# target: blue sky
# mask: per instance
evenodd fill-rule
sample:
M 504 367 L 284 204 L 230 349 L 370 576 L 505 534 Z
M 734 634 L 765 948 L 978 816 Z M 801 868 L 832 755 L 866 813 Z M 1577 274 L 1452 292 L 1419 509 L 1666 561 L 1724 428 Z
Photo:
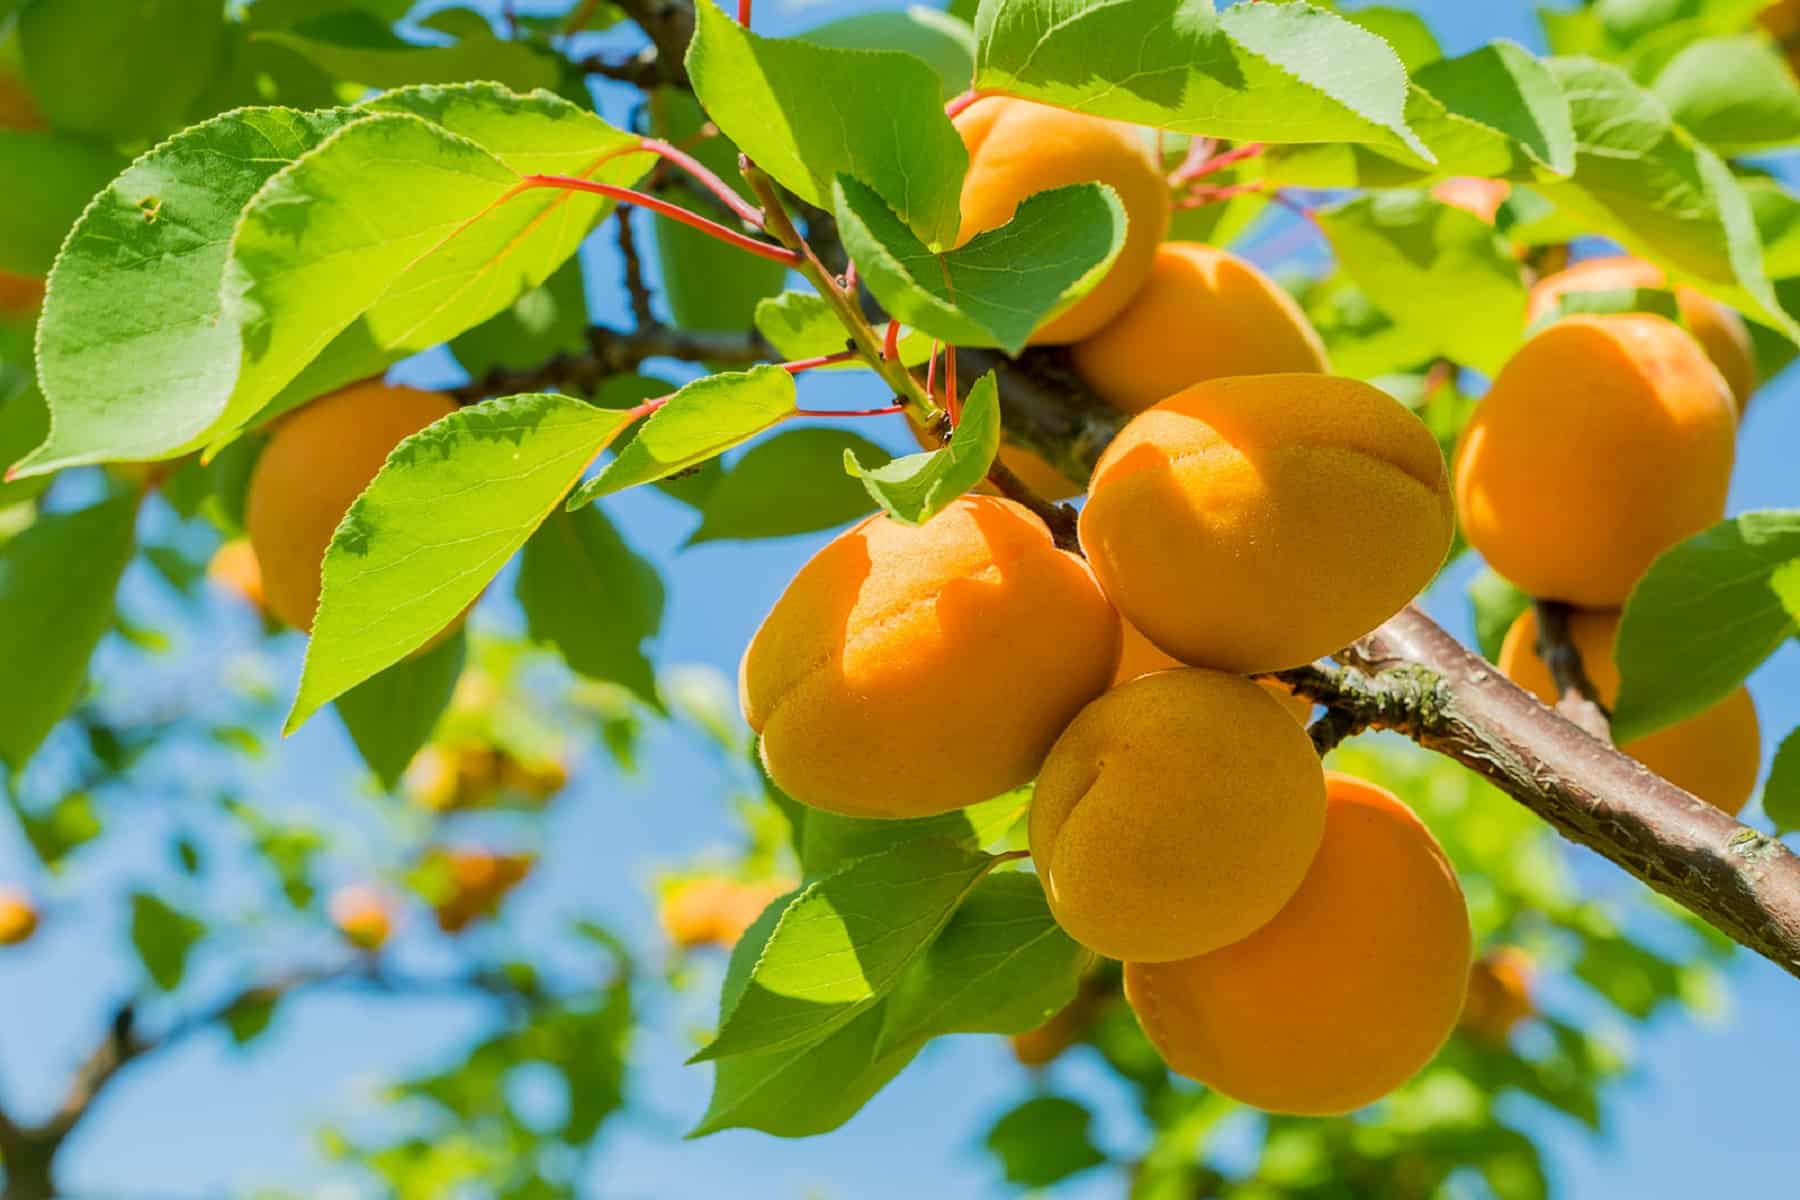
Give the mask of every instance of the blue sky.
M 66 1181 L 77 1193 L 186 1196 L 237 1193 L 258 1182 L 300 1186 L 322 1177 L 310 1134 L 322 1122 L 369 1110 L 370 1087 L 384 1077 L 437 1063 L 487 1019 L 479 1006 L 320 995 L 289 1004 L 273 1034 L 243 1054 L 220 1035 L 201 1037 L 125 1079 L 83 1128 L 65 1161 Z M 594 1193 L 611 1196 L 974 1197 L 995 1194 L 999 1177 L 978 1141 L 995 1114 L 1025 1094 L 1026 1080 L 998 1038 L 939 1042 L 841 1132 L 795 1143 L 737 1131 L 689 1144 L 678 1139 L 705 1106 L 708 1071 L 681 1067 L 692 1032 L 712 1019 L 710 986 L 674 997 L 649 981 L 647 1029 L 634 1050 L 635 1107 L 604 1135 L 593 1173 Z M 1612 1136 L 1603 1143 L 1550 1121 L 1535 1120 L 1564 1196 L 1677 1197 L 1760 1193 L 1793 1169 L 1790 1080 L 1800 1077 L 1794 981 L 1764 962 L 1739 956 L 1728 1010 L 1712 1023 L 1665 1018 L 1639 1031 L 1640 1074 L 1615 1097 Z M 169 878 L 163 836 L 183 820 L 173 801 L 203 763 L 175 763 L 147 781 L 128 814 L 112 810 L 118 843 L 49 887 L 53 916 L 37 943 L 0 957 L 0 1094 L 28 1116 L 42 1114 L 133 978 L 117 895 L 127 880 Z M 657 864 L 686 859 L 732 836 L 725 800 L 731 774 L 687 734 L 653 729 L 640 771 L 629 777 L 594 757 L 555 808 L 545 870 L 521 895 L 512 917 L 527 932 L 575 911 L 597 915 L 657 960 L 648 882 Z M 663 568 L 671 597 L 658 664 L 703 664 L 729 678 L 753 627 L 821 536 L 676 550 L 694 523 L 689 512 L 645 489 L 608 503 L 627 536 Z M 302 813 L 354 812 L 360 770 L 336 724 L 322 719 L 289 741 L 254 776 L 255 802 Z M 1796 504 L 1792 448 L 1800 444 L 1800 381 L 1792 377 L 1760 394 L 1746 421 L 1732 511 Z M 176 630 L 176 657 L 209 664 L 197 672 L 120 680 L 119 686 L 198 700 L 256 640 L 243 615 L 224 606 Z M 1528 5 L 1439 0 L 1421 5 L 1452 53 L 1499 35 L 1536 44 Z M 1129 1140 L 1135 1130 L 1121 1088 L 1079 1053 L 1054 1067 L 1050 1082 L 1099 1108 L 1101 1142 Z M 1789 647 L 1752 681 L 1769 747 L 1800 720 L 1800 653 Z M 758 28 L 778 33 L 870 7 L 859 3 L 759 4 Z M 596 318 L 626 321 L 610 247 L 599 243 L 587 262 Z M 1432 609 L 1461 634 L 1468 632 L 1460 595 L 1467 568 L 1452 573 L 1432 596 Z M 805 383 L 836 407 L 881 395 L 850 375 Z M 10 827 L 0 825 L 0 879 L 31 875 L 29 851 Z M 1584 852 L 1573 851 L 1594 891 L 1627 898 L 1635 886 Z M 298 667 L 299 639 L 288 637 L 268 661 L 277 687 L 290 687 Z M 1098 1173 L 1068 1189 L 1068 1196 L 1116 1196 L 1121 1181 Z M 135 612 L 159 611 L 155 584 L 134 577 L 126 599 Z M 280 929 L 258 933 L 253 944 L 275 957 L 303 949 Z M 441 359 L 410 366 L 419 381 L 444 381 Z M 904 429 L 866 426 L 865 433 L 903 449 Z

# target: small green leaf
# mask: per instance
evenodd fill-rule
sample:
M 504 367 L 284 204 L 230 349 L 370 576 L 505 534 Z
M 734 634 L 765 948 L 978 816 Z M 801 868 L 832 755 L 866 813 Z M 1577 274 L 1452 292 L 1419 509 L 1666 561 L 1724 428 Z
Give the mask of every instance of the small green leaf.
M 1697 41 L 1676 55 L 1660 73 L 1651 89 L 1681 126 L 1720 153 L 1728 156 L 1788 148 L 1800 138 L 1800 86 L 1780 53 L 1763 38 L 1748 35 Z
M 762 778 L 768 796 L 787 818 L 792 831 L 792 843 L 805 877 L 810 880 L 834 873 L 848 863 L 910 843 L 931 839 L 947 840 L 971 850 L 990 848 L 1020 821 L 1030 801 L 1030 788 L 1021 788 L 960 810 L 931 817 L 894 820 L 850 817 L 804 806 L 784 794 L 763 771 Z
M 81 696 L 92 652 L 113 623 L 116 589 L 133 552 L 138 495 L 122 493 L 83 510 L 40 515 L 32 525 L 0 545 L 0 661 L 11 684 L 0 689 L 0 763 L 21 770 L 45 737 Z
M 898 983 L 905 970 L 939 933 L 977 882 L 996 864 L 994 857 L 937 839 L 907 844 L 855 862 L 801 891 L 785 909 L 734 1001 L 725 1007 L 717 1037 L 693 1057 L 694 1062 L 794 1048 L 818 1042 L 876 1004 Z
M 571 257 L 542 284 L 518 297 L 508 308 L 451 340 L 450 348 L 458 363 L 475 379 L 498 367 L 521 368 L 542 363 L 559 354 L 577 354 L 586 350 L 589 319 L 580 261 Z
M 561 500 L 588 464 L 624 426 L 627 416 L 552 393 L 499 398 L 455 412 L 400 443 L 340 524 L 324 559 L 322 595 L 300 685 L 286 728 L 291 732 L 324 704 L 412 653 L 458 617 Z
M 726 372 L 702 378 L 681 388 L 644 421 L 610 464 L 599 475 L 583 484 L 567 502 L 570 509 L 578 508 L 599 497 L 666 478 L 705 461 L 769 429 L 793 413 L 797 404 L 793 376 L 778 365 L 761 364 L 742 372 Z
M 984 1144 L 1001 1161 L 1008 1182 L 1030 1188 L 1047 1188 L 1080 1172 L 1105 1163 L 1107 1157 L 1094 1147 L 1089 1131 L 1093 1115 L 1078 1102 L 1058 1096 L 1040 1096 L 1024 1102 L 1001 1117 L 990 1130 Z
M 385 789 L 393 789 L 416 753 L 428 740 L 450 703 L 466 659 L 466 637 L 460 632 L 425 653 L 402 660 L 336 698 L 335 706 L 361 756 Z
M 1404 116 L 1409 84 L 1400 59 L 1383 40 L 1343 18 L 1306 3 L 1238 4 L 1216 15 L 1209 0 L 1163 0 L 1155 5 L 1095 4 L 1072 7 L 1053 0 L 984 0 L 974 22 L 978 41 L 976 86 L 1093 114 L 1171 130 L 1240 141 L 1291 142 L 1357 142 L 1408 151 L 1429 161 L 1431 156 Z
M 960 496 L 978 486 L 986 476 L 998 452 L 1001 438 L 997 381 L 992 371 L 977 382 L 964 402 L 961 418 L 948 445 L 938 450 L 898 458 L 880 467 L 865 467 L 850 450 L 845 451 L 844 468 L 847 473 L 862 480 L 869 493 L 891 517 L 910 525 L 921 525 Z
M 1615 646 L 1622 681 L 1613 717 L 1613 737 L 1623 745 L 1718 703 L 1800 629 L 1771 584 L 1774 573 L 1800 557 L 1800 510 L 1767 510 L 1731 518 L 1676 545 L 1657 558 L 1626 601 Z
M 1789 732 L 1777 749 L 1763 793 L 1762 804 L 1765 813 L 1773 823 L 1779 835 L 1800 830 L 1800 728 Z
M 792 429 L 753 445 L 729 468 L 708 495 L 701 509 L 702 522 L 687 544 L 734 539 L 779 537 L 834 528 L 869 514 L 875 507 L 864 487 L 845 474 L 842 466 L 846 453 L 875 465 L 885 463 L 891 457 L 883 448 L 858 435 L 838 428 Z
M 822 46 L 804 40 L 763 38 L 744 29 L 714 4 L 697 4 L 697 31 L 687 54 L 687 68 L 702 105 L 721 131 L 773 178 L 815 206 L 831 208 L 833 180 L 844 174 L 873 189 L 920 240 L 931 246 L 949 245 L 960 227 L 959 194 L 968 154 L 945 114 L 937 75 L 918 57 L 895 51 L 861 51 Z
M 1671 290 L 1658 288 L 1626 288 L 1565 292 L 1559 295 L 1554 310 L 1544 315 L 1527 330 L 1528 337 L 1543 326 L 1569 315 L 1603 315 L 1636 312 L 1655 314 L 1678 324 L 1682 323 L 1678 300 Z
M 557 61 L 521 42 L 496 38 L 483 22 L 450 45 L 423 45 L 405 41 L 394 33 L 391 24 L 367 13 L 337 12 L 324 19 L 307 23 L 301 31 L 273 31 L 256 34 L 254 39 L 289 49 L 337 79 L 376 88 L 393 88 L 425 84 L 452 84 L 474 79 L 491 81 L 520 92 L 555 87 L 559 81 Z
M 1485 568 L 1467 584 L 1466 593 L 1470 603 L 1478 648 L 1484 657 L 1491 661 L 1498 661 L 1504 639 L 1515 620 L 1532 604 L 1531 598 L 1519 588 L 1490 568 Z
M 254 991 L 243 996 L 225 1012 L 225 1022 L 234 1045 L 241 1047 L 247 1045 L 262 1035 L 271 1024 L 276 1010 L 276 994 L 270 991 Z
M 1417 333 L 1420 343 L 1429 344 L 1436 354 L 1492 376 L 1517 347 L 1528 307 L 1522 269 L 1505 240 L 1480 218 L 1416 191 L 1368 195 L 1319 212 L 1316 217 L 1347 276 L 1382 310 Z M 1456 320 L 1444 320 L 1446 311 L 1456 311 Z
M 9 794 L 8 799 L 24 833 L 41 862 L 52 872 L 60 871 L 71 853 L 99 836 L 103 828 L 91 794 L 83 790 L 62 795 L 46 812 L 36 813 L 23 808 L 16 794 Z
M 1093 960 L 1092 955 L 1062 931 L 1049 910 L 1040 881 L 1034 873 L 1008 872 L 988 876 L 977 885 L 938 937 L 911 968 L 887 1001 L 888 1018 L 883 1033 L 883 1046 L 901 1046 L 944 1034 L 964 1032 L 1018 1034 L 1037 1027 L 1074 999 L 1081 976 Z
M 524 547 L 515 589 L 531 639 L 555 646 L 571 669 L 587 678 L 622 684 L 652 706 L 659 707 L 654 669 L 644 646 L 660 630 L 665 591 L 654 565 L 635 552 L 596 505 L 587 505 L 573 511 L 554 511 Z
M 843 242 L 862 272 L 862 280 L 890 314 L 910 326 L 953 345 L 997 346 L 1016 356 L 1039 324 L 1056 310 L 1076 300 L 1098 282 L 1123 246 L 1127 218 L 1115 192 L 1098 184 L 1079 184 L 1034 194 L 1020 204 L 1012 220 L 952 251 L 935 253 L 914 237 L 870 188 L 840 176 L 835 190 L 835 209 Z
M 1440 60 L 1419 69 L 1415 81 L 1453 118 L 1497 133 L 1522 150 L 1530 161 L 1561 177 L 1575 170 L 1576 140 L 1569 107 L 1555 76 L 1534 56 L 1515 43 L 1500 40 L 1453 59 Z M 1466 172 L 1474 163 L 1456 163 L 1452 169 Z M 1498 175 L 1499 171 L 1475 172 Z
M 146 970 L 157 987 L 166 992 L 175 990 L 182 981 L 193 946 L 204 937 L 207 927 L 203 922 L 175 908 L 155 895 L 138 891 L 132 897 L 131 940 Z
M 1417 72 L 1421 67 L 1442 57 L 1441 48 L 1425 20 L 1415 12 L 1389 6 L 1375 5 L 1340 14 L 1348 21 L 1382 38 L 1397 54 L 1408 71 Z
M 970 25 L 955 17 L 920 4 L 902 10 L 866 12 L 836 20 L 801 34 L 800 39 L 820 45 L 852 49 L 902 51 L 925 61 L 936 73 L 940 81 L 942 98 L 947 101 L 970 87 L 974 69 L 975 39 Z
M 754 322 L 757 329 L 782 358 L 790 360 L 808 359 L 842 352 L 850 346 L 842 325 L 829 305 L 814 293 L 789 290 L 763 299 L 755 307 Z M 897 348 L 900 361 L 909 366 L 925 363 L 932 353 L 933 339 L 917 330 L 903 330 Z M 842 364 L 828 364 L 823 370 L 864 370 L 867 365 L 853 360 Z

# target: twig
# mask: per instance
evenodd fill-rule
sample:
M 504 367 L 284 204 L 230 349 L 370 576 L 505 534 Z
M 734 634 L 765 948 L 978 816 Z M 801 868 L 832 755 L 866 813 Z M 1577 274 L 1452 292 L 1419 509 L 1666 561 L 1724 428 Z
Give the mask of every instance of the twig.
M 644 330 L 656 324 L 650 291 L 644 279 L 643 268 L 632 224 L 632 209 L 622 205 L 616 211 L 616 239 L 623 265 L 623 276 L 631 310 L 637 329 Z
M 664 83 L 687 89 L 690 85 L 683 63 L 686 50 L 695 30 L 695 12 L 692 0 L 615 0 L 617 7 L 641 28 L 654 46 Z
M 1571 606 L 1557 601 L 1538 600 L 1535 605 L 1538 633 L 1534 651 L 1547 667 L 1558 695 L 1556 711 L 1594 737 L 1603 741 L 1610 741 L 1610 716 L 1585 668 L 1580 652 L 1572 638 L 1570 628 Z

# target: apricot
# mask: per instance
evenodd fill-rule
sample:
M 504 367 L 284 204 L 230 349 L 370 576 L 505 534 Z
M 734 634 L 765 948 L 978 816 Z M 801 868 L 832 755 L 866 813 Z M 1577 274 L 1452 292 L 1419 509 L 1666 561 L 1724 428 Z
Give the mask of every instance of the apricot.
M 1126 996 L 1148 1037 L 1171 1068 L 1233 1099 L 1268 1111 L 1306 1115 L 1338 1115 L 1368 1104 L 1402 1084 L 1428 1062 L 1452 1032 L 1462 1008 L 1470 961 L 1470 929 L 1463 895 L 1453 870 L 1431 833 L 1395 796 L 1371 783 L 1334 773 L 1328 775 L 1324 837 L 1304 881 L 1280 914 L 1246 938 L 1206 955 L 1162 964 L 1127 963 L 1124 974 Z
M 1121 411 L 1135 414 L 1191 385 L 1215 378 L 1276 373 L 1325 373 L 1328 369 L 1324 344 L 1294 299 L 1264 272 L 1229 252 L 1204 244 L 1170 242 L 1157 247 L 1147 281 L 1122 311 L 1099 331 L 1071 348 L 1072 362 L 1078 374 L 1100 398 Z
M 0 946 L 18 945 L 30 939 L 38 928 L 39 916 L 37 908 L 28 895 L 16 888 L 0 888 Z
M 345 886 L 333 894 L 329 907 L 334 925 L 348 942 L 359 949 L 372 952 L 380 949 L 392 934 L 394 919 L 390 904 L 384 895 L 372 887 L 358 884 Z
M 1510 195 L 1510 185 L 1507 181 L 1472 177 L 1452 177 L 1441 181 L 1432 187 L 1431 195 L 1440 202 L 1463 210 L 1488 224 L 1493 224 L 1501 206 Z
M 45 294 L 45 280 L 40 277 L 23 275 L 0 270 L 0 319 L 23 320 L 35 317 L 42 304 Z
M 1394 613 L 1431 579 L 1451 544 L 1452 513 L 1443 457 L 1429 429 L 1400 403 L 1367 383 L 1315 374 L 1273 374 L 1212 380 L 1181 391 L 1135 417 L 1109 446 L 1096 467 L 1079 525 L 1080 542 L 1104 590 L 1124 617 L 1162 650 L 1183 662 L 1251 675 L 1301 665 L 1349 644 Z
M 708 876 L 684 880 L 665 892 L 657 911 L 659 923 L 672 943 L 685 950 L 709 946 L 731 949 L 771 902 L 792 890 L 793 881 L 777 880 L 749 883 L 717 876 Z
M 1634 314 L 1565 317 L 1537 333 L 1506 363 L 1472 414 L 1455 455 L 1454 492 L 1465 536 L 1496 571 L 1533 596 L 1597 608 L 1619 606 L 1658 553 L 1722 518 L 1734 457 L 1736 414 L 1725 381 L 1687 332 L 1661 316 Z
M 984 800 L 1031 780 L 1063 727 L 1111 681 L 1119 655 L 1120 623 L 1082 560 L 1056 548 L 1044 524 L 1020 505 L 994 497 L 963 496 L 919 528 L 877 514 L 838 536 L 800 569 L 748 645 L 740 673 L 740 698 L 747 722 L 761 737 L 761 757 L 774 782 L 802 803 L 846 815 L 895 818 L 938 814 Z M 954 736 L 920 738 L 927 729 L 954 729 Z
M 567 769 L 556 759 L 522 759 L 507 748 L 472 738 L 449 745 L 427 745 L 409 764 L 402 782 L 407 794 L 420 809 L 440 814 L 488 807 L 508 798 L 539 805 L 567 785 Z
M 977 100 L 953 119 L 970 156 L 962 188 L 959 245 L 1012 219 L 1018 205 L 1031 194 L 1077 183 L 1096 182 L 1112 187 L 1124 209 L 1128 224 L 1124 245 L 1105 277 L 1069 308 L 1050 317 L 1032 336 L 1036 344 L 1075 342 L 1095 332 L 1125 306 L 1149 275 L 1155 250 L 1167 231 L 1171 213 L 1168 185 L 1146 134 L 1133 126 L 1021 99 L 995 96 Z
M 455 849 L 442 853 L 440 861 L 443 872 L 443 891 L 434 908 L 438 925 L 445 933 L 459 933 L 480 918 L 493 915 L 507 895 L 531 873 L 536 861 L 533 855 L 501 853 L 485 849 Z
M 1023 1067 L 1040 1068 L 1048 1065 L 1085 1037 L 1117 993 L 1118 986 L 1116 976 L 1110 983 L 1097 976 L 1090 976 L 1083 980 L 1074 998 L 1039 1026 L 1010 1038 L 1010 1045 L 1015 1058 Z
M 1530 1017 L 1535 1010 L 1531 995 L 1531 985 L 1534 972 L 1531 957 L 1517 947 L 1502 947 L 1478 958 L 1471 965 L 1464 1008 L 1458 1026 L 1478 1039 L 1493 1044 L 1504 1044 L 1515 1026 Z
M 1742 810 L 1754 790 L 1761 762 L 1761 744 L 1756 709 L 1747 689 L 1740 686 L 1727 697 L 1697 714 L 1618 748 L 1667 780 L 1733 816 Z M 1616 610 L 1572 610 L 1568 624 L 1570 637 L 1601 703 L 1610 707 L 1617 698 L 1621 677 L 1613 653 L 1620 615 Z M 1550 672 L 1536 651 L 1539 629 L 1536 610 L 1528 608 L 1515 620 L 1504 639 L 1497 666 L 1511 680 L 1553 708 L 1560 697 Z
M 1737 313 L 1690 286 L 1678 285 L 1673 290 L 1682 322 L 1726 380 L 1740 413 L 1757 385 L 1754 352 L 1746 324 Z M 1528 320 L 1534 322 L 1555 311 L 1562 296 L 1586 292 L 1667 288 L 1666 273 L 1652 263 L 1624 255 L 1583 260 L 1538 281 L 1532 288 L 1528 304 Z
M 1123 626 L 1123 640 L 1119 666 L 1114 676 L 1114 687 L 1151 672 L 1183 668 L 1187 665 L 1161 651 L 1127 621 Z M 1295 694 L 1275 679 L 1259 679 L 1254 681 L 1272 696 L 1304 728 L 1310 721 L 1313 705 L 1309 699 Z
M 323 560 L 339 522 L 402 440 L 456 410 L 447 395 L 368 380 L 325 395 L 279 420 L 253 471 L 246 500 L 245 525 L 261 569 L 269 610 L 287 624 L 309 632 L 318 605 Z
M 224 543 L 214 554 L 207 567 L 207 578 L 220 587 L 243 600 L 260 613 L 266 614 L 268 610 L 260 566 L 253 548 L 246 538 L 238 538 Z
M 1250 680 L 1201 668 L 1149 674 L 1115 688 L 1082 710 L 1056 743 L 1039 774 L 1029 817 L 1029 845 L 1052 912 L 1069 936 L 1105 957 L 1159 963 L 1203 954 L 1247 936 L 1272 918 L 1295 893 L 1319 845 L 1325 810 L 1325 780 L 1311 741 L 1277 701 Z

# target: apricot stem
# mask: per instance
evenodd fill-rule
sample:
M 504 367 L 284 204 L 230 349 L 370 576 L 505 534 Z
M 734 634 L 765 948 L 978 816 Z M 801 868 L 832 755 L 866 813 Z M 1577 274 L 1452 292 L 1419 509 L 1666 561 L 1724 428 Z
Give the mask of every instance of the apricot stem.
M 737 12 L 738 23 L 747 29 L 751 23 L 752 0 L 739 0 Z
M 800 255 L 791 249 L 762 242 L 653 196 L 624 187 L 566 176 L 537 174 L 523 177 L 519 189 L 545 188 L 578 191 L 605 196 L 620 202 L 634 204 L 687 225 L 735 247 L 790 267 L 800 267 Z
M 1171 176 L 1171 182 L 1179 184 L 1201 178 L 1228 168 L 1240 162 L 1259 156 L 1267 148 L 1264 142 L 1249 142 L 1230 150 L 1205 156 L 1196 161 L 1193 155 Z
M 948 101 L 944 109 L 946 117 L 953 119 L 966 109 L 991 93 L 984 90 L 971 88 Z
M 760 230 L 764 228 L 763 214 L 731 188 L 725 181 L 683 150 L 661 139 L 645 138 L 638 141 L 639 148 L 656 154 L 685 171 L 749 226 Z
M 898 338 L 900 326 L 898 321 L 890 319 L 886 327 L 882 353 L 885 360 L 892 361 L 897 357 L 898 343 Z

